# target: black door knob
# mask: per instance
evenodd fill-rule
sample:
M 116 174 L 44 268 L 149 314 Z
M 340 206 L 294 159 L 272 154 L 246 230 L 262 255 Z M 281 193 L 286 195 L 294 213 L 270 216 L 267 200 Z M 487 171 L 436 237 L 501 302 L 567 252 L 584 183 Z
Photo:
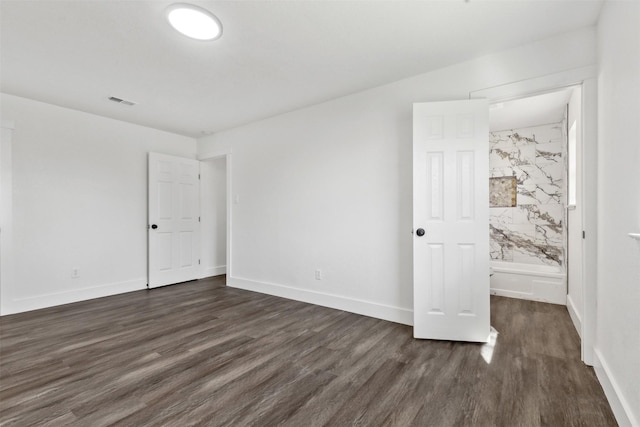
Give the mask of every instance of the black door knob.
M 416 230 L 416 234 L 420 237 L 425 235 L 425 230 L 422 228 L 420 228 Z
M 152 229 L 156 229 L 159 227 L 155 224 L 152 224 L 151 227 Z

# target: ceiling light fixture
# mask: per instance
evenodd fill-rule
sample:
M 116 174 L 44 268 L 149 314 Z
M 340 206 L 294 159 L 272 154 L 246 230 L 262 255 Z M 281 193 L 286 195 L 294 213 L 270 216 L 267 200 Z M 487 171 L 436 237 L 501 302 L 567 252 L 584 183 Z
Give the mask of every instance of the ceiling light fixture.
M 207 10 L 191 4 L 178 3 L 170 6 L 166 9 L 166 17 L 171 26 L 179 32 L 191 38 L 199 40 L 208 41 L 218 39 L 222 34 L 222 25 L 217 17 Z

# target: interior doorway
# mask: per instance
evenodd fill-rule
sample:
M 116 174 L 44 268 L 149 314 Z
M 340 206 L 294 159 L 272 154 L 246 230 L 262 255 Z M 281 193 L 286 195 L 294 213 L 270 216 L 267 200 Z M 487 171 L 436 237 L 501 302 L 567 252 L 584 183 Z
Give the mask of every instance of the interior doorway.
M 506 101 L 493 103 L 490 110 L 490 221 L 492 277 L 491 288 L 493 294 L 564 305 L 567 305 L 567 289 L 568 231 L 567 224 L 568 164 L 567 135 L 568 107 L 570 100 L 580 93 L 580 85 Z
M 201 273 L 200 278 L 223 275 L 228 273 L 228 258 L 227 249 L 228 235 L 228 156 L 225 155 L 201 160 Z
M 586 365 L 594 365 L 595 361 L 594 345 L 596 328 L 597 280 L 597 153 L 597 67 L 591 65 L 558 73 L 477 90 L 469 93 L 469 98 L 487 98 L 492 103 L 498 103 L 549 92 L 578 85 L 581 87 L 581 100 L 579 110 L 581 114 L 581 159 L 580 164 L 581 172 L 577 179 L 581 182 L 582 212 L 581 268 L 582 276 L 582 317 L 579 325 L 582 351 L 582 359 Z
M 590 112 L 591 103 L 583 99 L 584 84 L 575 84 L 555 89 L 512 97 L 506 100 L 494 99 L 491 106 L 490 123 L 494 144 L 511 135 L 535 144 L 535 150 L 528 153 L 521 150 L 516 153 L 526 158 L 515 158 L 519 170 L 515 172 L 517 184 L 522 187 L 518 194 L 524 196 L 516 206 L 520 213 L 517 218 L 507 216 L 507 221 L 512 221 L 511 241 L 502 242 L 503 246 L 520 245 L 520 253 L 530 251 L 531 267 L 519 262 L 524 258 L 515 259 L 507 253 L 495 251 L 503 248 L 492 241 L 492 261 L 501 256 L 512 262 L 512 266 L 493 268 L 492 293 L 565 305 L 582 340 L 583 360 L 590 365 L 589 351 L 590 335 L 589 323 L 593 301 L 592 286 L 587 281 L 589 246 L 585 246 L 585 229 L 589 228 L 590 212 L 586 171 L 594 159 L 591 152 L 585 153 L 585 134 L 591 142 L 590 120 L 583 120 L 584 111 Z M 594 87 L 589 80 L 587 86 L 588 101 L 592 99 Z M 491 219 L 497 222 L 504 220 L 492 208 Z M 555 140 L 561 134 L 561 152 Z M 549 134 L 552 129 L 562 133 L 554 135 Z M 542 161 L 536 165 L 536 158 Z M 491 170 L 493 177 L 497 170 Z M 594 121 L 595 116 L 587 115 Z M 503 152 L 504 159 L 509 156 Z M 530 202 L 529 210 L 525 205 Z

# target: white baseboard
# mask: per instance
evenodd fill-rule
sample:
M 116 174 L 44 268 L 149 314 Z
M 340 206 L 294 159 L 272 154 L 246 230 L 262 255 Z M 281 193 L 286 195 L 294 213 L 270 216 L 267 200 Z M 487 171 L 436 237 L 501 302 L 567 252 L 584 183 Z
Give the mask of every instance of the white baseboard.
M 581 327 L 582 322 L 580 313 L 576 310 L 575 305 L 570 295 L 567 295 L 567 308 L 571 319 L 577 331 L 579 336 L 582 337 L 582 325 Z
M 390 306 L 363 300 L 282 285 L 255 281 L 236 277 L 227 277 L 227 286 L 271 295 L 331 308 L 407 325 L 413 325 L 413 310 Z
M 198 279 L 201 279 L 209 277 L 217 276 L 226 274 L 226 264 L 221 266 L 207 268 L 203 268 L 201 275 Z
M 595 372 L 608 400 L 613 412 L 620 427 L 640 427 L 640 424 L 631 411 L 631 406 L 622 394 L 618 385 L 612 375 L 607 363 L 598 349 L 594 350 L 596 360 L 594 366 Z
M 3 306 L 4 310 L 1 314 L 6 315 L 13 314 L 77 302 L 97 298 L 119 294 L 139 290 L 146 289 L 147 285 L 147 277 L 133 280 L 106 284 L 84 288 L 52 293 L 39 295 L 23 298 L 17 298 L 11 299 Z

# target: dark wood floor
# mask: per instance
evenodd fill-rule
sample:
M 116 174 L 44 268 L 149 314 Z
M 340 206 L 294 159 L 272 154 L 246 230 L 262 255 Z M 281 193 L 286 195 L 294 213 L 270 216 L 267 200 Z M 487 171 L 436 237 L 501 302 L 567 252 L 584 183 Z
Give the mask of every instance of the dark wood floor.
M 494 347 L 477 344 L 413 340 L 411 327 L 307 304 L 225 287 L 223 277 L 146 291 L 136 292 L 1 318 L 0 369 L 0 425 L 156 426 L 219 425 L 354 426 L 606 426 L 617 425 L 593 371 L 580 362 L 579 340 L 564 307 L 492 296 L 492 325 L 500 332 Z

